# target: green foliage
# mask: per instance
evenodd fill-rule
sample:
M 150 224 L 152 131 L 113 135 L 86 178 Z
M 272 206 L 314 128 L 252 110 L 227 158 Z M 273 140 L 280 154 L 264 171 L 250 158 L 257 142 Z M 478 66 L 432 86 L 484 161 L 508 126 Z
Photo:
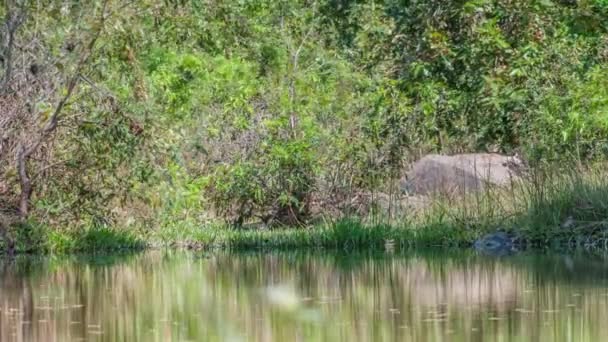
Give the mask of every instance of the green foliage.
M 569 106 L 550 105 L 557 101 L 573 101 L 571 89 L 582 86 L 605 60 L 606 18 L 605 7 L 588 2 L 572 5 L 556 1 L 489 1 L 447 2 L 442 1 L 408 2 L 388 1 L 383 4 L 369 4 L 352 5 L 347 13 L 351 13 L 352 24 L 342 28 L 344 34 L 357 37 L 345 45 L 357 64 L 365 65 L 374 72 L 399 81 L 403 90 L 412 100 L 413 110 L 408 119 L 416 121 L 408 135 L 441 151 L 481 149 L 508 151 L 519 149 L 544 159 L 555 159 L 557 155 L 573 151 L 571 142 L 563 143 L 563 137 L 578 129 L 575 122 L 565 123 L 561 131 L 547 131 L 544 120 L 550 117 L 571 115 Z M 603 140 L 603 131 L 588 127 L 589 136 L 580 140 Z M 596 151 L 591 145 L 577 151 L 582 158 L 593 157 Z M 371 58 L 365 53 L 373 49 L 381 51 L 382 60 Z M 553 153 L 537 152 L 536 148 L 545 148 Z M 595 117 L 595 113 L 586 111 L 582 116 Z M 370 38 L 370 31 L 380 34 Z
M 190 98 L 190 106 L 186 106 L 208 153 L 223 152 L 206 160 L 204 172 L 211 175 L 210 199 L 223 215 L 265 216 L 283 206 L 306 208 L 307 193 L 320 190 L 319 180 L 327 179 L 336 168 L 350 173 L 341 176 L 355 180 L 354 187 L 363 189 L 381 186 L 384 180 L 396 174 L 409 148 L 448 150 L 498 149 L 506 152 L 517 148 L 536 158 L 558 158 L 562 154 L 575 153 L 581 158 L 601 154 L 597 146 L 603 133 L 600 126 L 591 123 L 597 115 L 590 113 L 576 93 L 584 89 L 592 66 L 601 62 L 602 26 L 581 25 L 602 17 L 601 9 L 582 5 L 573 8 L 559 3 L 523 1 L 413 2 L 405 6 L 392 2 L 338 4 L 337 2 L 321 2 L 319 11 L 295 1 L 278 7 L 259 1 L 257 7 L 248 2 L 223 5 L 211 11 L 194 12 L 220 44 L 186 45 L 179 57 L 165 59 L 180 81 L 183 79 L 183 62 L 192 57 L 195 76 L 190 87 L 181 92 L 177 86 L 177 98 Z M 234 31 L 220 31 L 226 27 L 217 22 L 226 18 L 241 18 Z M 293 134 L 290 121 L 293 115 L 298 121 L 298 134 Z M 317 27 L 319 21 L 332 23 L 329 29 Z M 218 167 L 209 164 L 209 159 L 219 161 Z M 281 18 L 281 27 L 271 18 Z M 229 144 L 235 140 L 243 139 L 241 144 Z M 293 59 L 300 48 L 297 62 Z M 173 36 L 165 31 L 167 40 Z
M 62 121 L 60 130 L 47 152 L 53 159 L 37 177 L 34 218 L 56 226 L 89 226 L 138 225 L 145 228 L 198 226 L 221 218 L 239 226 L 259 219 L 267 223 L 304 224 L 328 203 L 342 205 L 359 193 L 386 190 L 402 173 L 404 164 L 422 153 L 483 151 L 520 152 L 537 163 L 575 158 L 580 161 L 603 159 L 608 151 L 608 110 L 607 79 L 608 5 L 603 1 L 514 0 L 426 1 L 299 1 L 225 1 L 205 3 L 138 0 L 121 6 L 112 3 L 106 26 Z M 76 22 L 80 4 L 68 2 L 70 6 L 33 7 L 33 20 L 23 30 L 25 37 L 40 35 L 47 49 L 59 55 L 89 23 Z M 54 103 L 37 99 L 33 103 L 42 116 L 47 116 Z M 12 171 L 0 175 L 9 183 L 11 189 L 18 189 L 17 174 Z M 469 238 L 460 230 L 455 240 Z

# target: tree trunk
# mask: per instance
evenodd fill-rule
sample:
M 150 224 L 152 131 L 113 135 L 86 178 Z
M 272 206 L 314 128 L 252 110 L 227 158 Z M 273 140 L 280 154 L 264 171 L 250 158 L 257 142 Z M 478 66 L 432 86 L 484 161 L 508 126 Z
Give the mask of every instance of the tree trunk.
M 21 219 L 26 219 L 29 213 L 29 205 L 31 196 L 33 190 L 31 180 L 27 172 L 27 161 L 28 155 L 24 146 L 21 145 L 17 154 L 17 164 L 20 183 L 21 188 L 21 192 L 19 202 L 19 215 Z

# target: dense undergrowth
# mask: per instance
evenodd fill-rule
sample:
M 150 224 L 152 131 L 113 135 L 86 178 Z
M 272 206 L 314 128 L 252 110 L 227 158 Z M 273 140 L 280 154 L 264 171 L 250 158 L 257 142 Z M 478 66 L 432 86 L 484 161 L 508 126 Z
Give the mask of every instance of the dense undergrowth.
M 397 182 L 411 161 L 428 152 L 445 153 L 484 151 L 520 154 L 533 169 L 563 170 L 568 162 L 585 165 L 605 159 L 608 148 L 608 69 L 608 2 L 601 0 L 339 1 L 335 0 L 153 1 L 52 1 L 10 0 L 0 10 L 0 230 L 6 246 L 13 240 L 17 250 L 74 251 L 188 241 L 209 245 L 254 246 L 345 246 L 399 244 L 407 240 L 428 244 L 467 244 L 485 231 L 509 229 L 540 246 L 557 237 L 573 244 L 602 244 L 605 212 L 602 182 L 585 178 L 529 179 L 529 184 L 506 194 L 479 194 L 466 201 L 437 200 L 427 213 L 400 217 L 399 221 L 373 217 L 352 199 L 379 193 L 399 197 Z M 246 229 L 253 221 L 269 227 L 286 226 L 294 228 Z M 331 217 L 333 222 L 318 224 L 318 217 Z M 335 223 L 355 216 L 358 223 Z
M 532 177 L 509 188 L 495 188 L 457 198 L 436 197 L 426 208 L 395 218 L 373 216 L 332 220 L 304 226 L 254 226 L 236 227 L 220 223 L 204 225 L 178 223 L 149 229 L 139 226 L 124 227 L 100 226 L 86 229 L 56 230 L 51 227 L 32 223 L 14 227 L 14 250 L 19 253 L 50 253 L 107 252 L 171 247 L 194 249 L 230 248 L 239 250 L 254 249 L 300 249 L 304 248 L 355 249 L 461 248 L 471 247 L 475 241 L 486 234 L 501 231 L 514 238 L 516 249 L 569 249 L 608 250 L 608 182 L 603 176 L 603 171 L 599 167 L 582 173 L 554 174 Z M 6 250 L 7 246 L 3 244 L 0 249 Z

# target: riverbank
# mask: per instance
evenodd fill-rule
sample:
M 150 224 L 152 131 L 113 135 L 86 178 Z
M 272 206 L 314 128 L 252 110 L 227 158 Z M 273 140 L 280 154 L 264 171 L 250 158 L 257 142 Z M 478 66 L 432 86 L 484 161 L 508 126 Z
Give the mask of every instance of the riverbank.
M 257 249 L 307 249 L 314 248 L 341 249 L 387 249 L 435 248 L 466 249 L 473 248 L 475 242 L 485 235 L 495 232 L 490 226 L 472 230 L 464 226 L 437 223 L 424 227 L 381 224 L 375 225 L 362 223 L 357 220 L 343 220 L 335 223 L 302 228 L 293 227 L 257 230 L 233 229 L 219 226 L 203 227 L 192 227 L 179 231 L 164 229 L 151 233 L 139 233 L 117 228 L 99 228 L 80 231 L 55 231 L 45 228 L 37 228 L 16 238 L 14 253 L 43 254 L 99 253 L 166 248 L 203 250 L 220 249 L 250 250 Z M 541 237 L 534 233 L 501 228 L 500 232 L 505 231 L 518 242 L 513 251 L 528 249 L 574 249 L 607 250 L 606 239 L 602 234 L 580 234 L 575 229 L 570 232 L 547 232 Z M 3 252 L 8 252 L 3 242 L 1 246 Z
M 513 249 L 535 249 L 556 248 L 608 250 L 608 181 L 600 167 L 582 172 L 573 172 L 566 175 L 557 173 L 529 176 L 526 181 L 508 188 L 490 189 L 456 198 L 434 198 L 424 209 L 389 219 L 381 215 L 370 217 L 329 220 L 303 227 L 254 227 L 232 228 L 225 225 L 176 220 L 170 224 L 159 224 L 153 227 L 130 226 L 126 227 L 105 227 L 85 229 L 55 229 L 39 224 L 23 224 L 12 227 L 8 235 L 12 236 L 14 253 L 50 253 L 65 254 L 81 252 L 107 252 L 153 248 L 181 248 L 204 249 L 224 248 L 237 249 L 261 249 L 333 248 L 348 249 L 379 248 L 383 249 L 406 248 L 471 248 L 477 240 L 490 233 L 503 232 L 514 242 Z M 9 249 L 9 245 L 0 240 L 0 248 L 5 252 Z
M 384 224 L 372 225 L 356 220 L 342 220 L 335 223 L 311 226 L 267 229 L 232 229 L 224 226 L 184 227 L 180 229 L 162 228 L 155 231 L 144 233 L 118 228 L 99 228 L 80 231 L 54 231 L 44 227 L 28 227 L 14 239 L 15 253 L 42 253 L 65 254 L 85 252 L 111 252 L 129 250 L 139 250 L 159 248 L 214 249 L 222 248 L 239 249 L 288 249 L 311 248 L 340 248 L 344 249 L 426 247 L 461 247 L 470 246 L 477 235 L 446 227 L 431 227 L 417 230 L 410 226 L 399 226 Z M 2 244 L 2 249 L 6 252 L 6 245 Z

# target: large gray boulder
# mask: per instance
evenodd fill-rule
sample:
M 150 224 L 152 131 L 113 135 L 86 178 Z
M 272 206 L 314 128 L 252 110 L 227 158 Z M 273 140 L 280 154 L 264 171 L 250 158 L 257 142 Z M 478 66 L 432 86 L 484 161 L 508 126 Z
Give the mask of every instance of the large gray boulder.
M 436 193 L 449 194 L 462 194 L 477 191 L 489 185 L 503 186 L 508 185 L 513 181 L 518 179 L 524 164 L 519 158 L 492 153 L 478 153 L 474 154 L 461 154 L 449 156 L 445 155 L 428 155 L 413 164 L 412 168 L 401 182 L 402 191 L 409 194 L 420 194 L 424 195 Z

